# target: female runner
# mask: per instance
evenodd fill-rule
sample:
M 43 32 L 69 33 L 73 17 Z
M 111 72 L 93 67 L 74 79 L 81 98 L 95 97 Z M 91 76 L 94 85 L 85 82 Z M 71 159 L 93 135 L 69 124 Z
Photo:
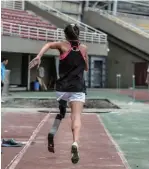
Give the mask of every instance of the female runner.
M 79 31 L 80 33 L 78 26 L 74 24 L 69 24 L 69 25 L 65 27 L 64 31 L 66 39 L 66 40 L 59 42 L 50 42 L 43 46 L 43 47 L 37 56 L 30 62 L 29 67 L 30 69 L 37 65 L 39 65 L 41 61 L 40 62 L 42 55 L 50 49 L 56 49 L 58 50 L 60 54 L 59 59 L 60 59 L 59 68 L 59 78 L 56 83 L 56 90 L 57 100 L 63 100 L 68 102 L 71 109 L 71 126 L 73 137 L 73 142 L 71 147 L 72 159 L 71 157 L 72 163 L 77 163 L 79 160 L 79 152 L 78 148 L 79 138 L 81 126 L 81 115 L 85 101 L 84 77 L 84 70 L 88 72 L 88 62 L 87 47 L 79 42 Z

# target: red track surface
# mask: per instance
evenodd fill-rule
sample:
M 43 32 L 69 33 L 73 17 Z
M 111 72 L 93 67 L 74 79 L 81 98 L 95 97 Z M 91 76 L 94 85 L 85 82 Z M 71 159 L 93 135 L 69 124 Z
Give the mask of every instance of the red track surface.
M 62 122 L 58 132 L 55 138 L 55 147 L 56 153 L 54 154 L 48 152 L 47 147 L 47 134 L 53 122 L 55 115 L 51 115 L 40 130 L 34 140 L 34 144 L 29 145 L 27 150 L 22 157 L 12 163 L 13 165 L 10 169 L 54 169 L 74 169 L 72 168 L 79 169 L 125 169 L 124 165 L 121 160 L 117 152 L 115 147 L 107 135 L 103 127 L 97 118 L 96 114 L 92 114 L 88 115 L 82 115 L 82 126 L 80 142 L 80 162 L 76 165 L 72 165 L 70 158 L 71 158 L 70 149 L 72 142 L 72 136 L 70 128 L 70 120 L 68 116 Z M 41 121 L 47 114 L 18 114 L 11 113 L 4 115 L 3 119 L 2 133 L 2 137 L 12 137 L 18 140 L 27 141 L 32 134 L 33 131 Z M 18 148 L 3 148 L 2 161 L 2 169 L 5 169 L 6 167 L 14 157 L 22 149 Z
M 137 100 L 144 101 L 149 101 L 149 91 L 146 90 L 146 91 L 141 90 L 143 91 L 139 90 L 135 90 L 135 97 Z M 127 95 L 131 97 L 133 97 L 133 91 L 131 90 L 121 90 L 120 93 L 123 94 Z
M 2 131 L 1 129 L 2 136 L 0 137 L 5 138 L 13 138 L 19 141 L 28 141 L 28 140 L 31 135 L 33 131 L 39 123 L 43 118 L 46 115 L 42 114 L 24 114 L 12 113 L 8 113 L 3 116 L 5 117 L 2 117 Z M 1 160 L 2 160 L 2 169 L 6 167 L 11 160 L 17 155 L 22 148 L 11 148 L 13 147 L 6 148 L 2 147 L 2 152 L 3 152 Z

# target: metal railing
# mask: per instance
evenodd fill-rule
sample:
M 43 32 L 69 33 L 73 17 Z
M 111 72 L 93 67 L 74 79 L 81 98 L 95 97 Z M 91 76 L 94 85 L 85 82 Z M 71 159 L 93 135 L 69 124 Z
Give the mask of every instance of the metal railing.
M 131 3 L 132 4 L 144 6 L 149 7 L 149 3 L 146 1 L 140 2 L 142 1 L 139 2 L 135 1 L 125 0 L 126 3 Z
M 149 21 L 149 16 L 139 15 L 131 14 L 119 12 L 117 13 L 119 17 L 124 17 L 138 19 L 148 19 Z
M 108 36 L 104 33 L 94 28 L 79 21 L 73 18 L 68 15 L 65 14 L 54 8 L 52 8 L 52 7 L 45 4 L 41 1 L 37 1 L 27 0 L 29 2 L 48 12 L 51 12 L 55 14 L 56 16 L 61 18 L 70 23 L 76 23 L 79 27 L 84 29 L 86 31 L 90 31 L 95 32 L 104 36 L 105 36 L 106 39 L 107 37 Z
M 5 8 L 19 10 L 24 10 L 24 0 L 20 1 L 14 1 L 2 0 L 1 3 L 1 8 Z
M 131 14 L 122 12 L 118 12 L 117 11 L 116 16 L 121 17 L 133 18 L 138 19 L 148 19 L 149 21 L 149 16 L 139 15 Z M 113 11 L 103 10 L 104 11 L 112 15 L 113 15 Z
M 85 10 L 89 10 L 97 12 L 101 15 L 113 21 L 122 26 L 135 32 L 147 38 L 149 38 L 149 34 L 146 32 L 142 30 L 137 27 L 136 27 L 133 25 L 122 20 L 115 16 L 108 13 L 107 11 L 98 9 L 99 8 L 91 8 L 87 7 L 86 9 L 85 7 Z
M 47 41 L 58 41 L 63 40 L 65 39 L 64 30 L 59 28 L 55 30 L 51 29 L 47 29 L 38 27 L 34 27 L 25 25 L 16 24 L 2 21 L 1 24 L 1 34 L 3 35 L 14 36 L 18 36 L 24 38 L 40 40 Z M 99 34 L 95 32 L 88 32 L 80 31 L 80 41 L 85 42 L 92 43 L 107 44 L 107 39 L 105 35 Z

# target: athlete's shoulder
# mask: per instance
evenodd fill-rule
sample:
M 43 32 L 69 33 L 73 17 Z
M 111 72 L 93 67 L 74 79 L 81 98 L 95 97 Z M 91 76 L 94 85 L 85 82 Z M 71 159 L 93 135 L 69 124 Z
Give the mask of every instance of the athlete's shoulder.
M 58 41 L 54 42 L 51 42 L 56 44 L 59 45 L 64 45 L 62 44 L 67 43 L 67 41 Z
M 58 41 L 62 44 L 65 44 L 69 42 L 65 40 L 62 41 Z
M 85 49 L 87 49 L 87 46 L 84 44 L 80 44 L 81 47 Z
M 87 46 L 84 44 L 80 44 L 80 49 L 84 52 L 82 53 L 87 53 Z

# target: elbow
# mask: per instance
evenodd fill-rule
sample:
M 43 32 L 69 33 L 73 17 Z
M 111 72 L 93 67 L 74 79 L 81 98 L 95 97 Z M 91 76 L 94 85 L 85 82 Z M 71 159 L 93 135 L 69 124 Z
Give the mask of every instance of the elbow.
M 51 46 L 51 42 L 48 42 L 46 45 L 47 48 L 50 48 Z

